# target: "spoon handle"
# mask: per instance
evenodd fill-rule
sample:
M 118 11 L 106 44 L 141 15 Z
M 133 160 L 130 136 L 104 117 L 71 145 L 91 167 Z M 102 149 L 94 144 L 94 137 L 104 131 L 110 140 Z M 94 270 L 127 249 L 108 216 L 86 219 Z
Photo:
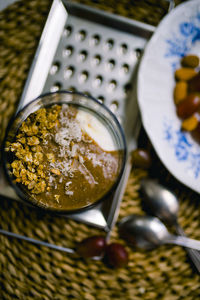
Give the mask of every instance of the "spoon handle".
M 200 274 L 200 252 L 196 250 L 188 248 L 184 249 L 186 250 L 188 254 L 194 265 Z M 179 235 L 184 236 L 186 236 L 182 228 L 183 227 L 180 227 L 177 223 L 176 226 L 176 231 Z
M 32 238 L 11 232 L 0 228 L 0 234 L 1 234 L 14 238 L 22 240 L 38 245 L 43 246 L 56 250 L 76 255 L 75 249 L 65 247 L 61 246 L 46 242 Z M 95 260 L 101 260 L 102 258 L 102 256 L 96 256 L 91 259 Z
M 171 235 L 165 240 L 165 243 L 170 244 L 170 243 L 178 245 L 189 248 L 193 249 L 198 250 L 200 251 L 200 241 L 189 238 L 183 236 L 179 236 Z
M 39 240 L 38 240 L 25 236 L 11 232 L 10 232 L 6 230 L 0 229 L 0 234 L 7 235 L 7 236 L 19 239 L 35 244 L 42 246 L 45 246 L 55 250 L 57 250 L 69 253 L 73 253 L 75 252 L 74 249 L 68 248 L 53 244 Z

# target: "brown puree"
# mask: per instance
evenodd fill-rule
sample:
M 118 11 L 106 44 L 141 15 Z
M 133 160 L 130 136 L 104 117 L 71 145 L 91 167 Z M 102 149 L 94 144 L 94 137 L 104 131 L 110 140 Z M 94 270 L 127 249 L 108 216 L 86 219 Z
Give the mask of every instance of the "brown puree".
M 95 202 L 105 195 L 113 185 L 119 175 L 120 169 L 120 164 L 121 150 L 106 151 L 93 139 L 87 134 L 76 117 L 79 110 L 75 107 L 71 105 L 54 105 L 46 108 L 42 108 L 33 113 L 24 121 L 19 129 L 15 142 L 10 144 L 6 151 L 14 152 L 14 159 L 11 165 L 11 170 L 15 177 L 16 182 L 22 184 L 34 199 L 44 206 L 55 209 L 72 210 L 84 207 Z

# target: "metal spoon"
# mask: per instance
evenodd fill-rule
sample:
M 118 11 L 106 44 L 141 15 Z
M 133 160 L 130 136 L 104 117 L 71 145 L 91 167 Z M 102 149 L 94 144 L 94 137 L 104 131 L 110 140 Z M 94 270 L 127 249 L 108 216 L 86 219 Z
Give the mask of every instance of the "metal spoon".
M 160 184 L 156 181 L 151 179 L 146 178 L 141 181 L 141 190 L 145 196 L 144 199 L 145 203 L 152 214 L 156 216 L 164 222 L 175 227 L 176 231 L 179 235 L 185 236 L 184 232 L 178 223 L 178 217 L 179 203 L 177 198 L 175 194 L 171 191 Z M 197 250 L 187 249 L 186 250 L 198 271 L 200 274 L 200 254 Z
M 131 215 L 124 218 L 119 222 L 119 231 L 121 236 L 133 245 L 138 248 L 145 249 L 151 249 L 164 244 L 175 244 L 181 246 L 195 249 L 200 251 L 200 241 L 181 236 L 177 236 L 170 234 L 166 227 L 157 217 L 148 216 Z

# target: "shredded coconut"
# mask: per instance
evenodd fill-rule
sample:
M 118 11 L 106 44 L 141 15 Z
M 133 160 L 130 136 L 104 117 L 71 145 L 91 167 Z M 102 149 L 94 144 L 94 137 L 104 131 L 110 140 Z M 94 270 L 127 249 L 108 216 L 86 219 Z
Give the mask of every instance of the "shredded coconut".
M 80 163 L 83 164 L 84 162 L 84 160 L 82 156 L 80 154 L 78 157 Z
M 65 183 L 65 194 L 69 196 L 73 195 L 73 191 L 71 191 L 70 192 L 69 187 L 72 183 L 72 181 L 69 181 Z
M 84 146 L 92 142 L 92 139 L 87 137 L 83 133 L 86 128 L 86 126 L 82 133 L 82 129 L 87 123 L 87 117 L 91 117 L 88 119 L 97 131 L 97 127 L 101 129 L 97 134 L 98 138 L 100 133 L 105 133 L 102 130 L 102 124 L 100 128 L 99 121 L 95 123 L 94 117 L 85 112 L 78 112 L 76 116 L 71 114 L 74 113 L 70 111 L 68 105 L 63 105 L 60 114 L 60 126 L 57 131 L 54 137 L 54 141 L 59 145 L 59 151 L 58 156 L 62 159 L 50 163 L 52 168 L 59 169 L 62 174 L 70 178 L 74 178 L 74 173 L 78 170 L 82 173 L 87 181 L 93 186 L 97 183 L 91 173 L 84 164 L 86 156 L 92 163 L 94 167 L 100 166 L 102 168 L 103 172 L 105 178 L 109 178 L 113 173 L 113 164 L 115 161 L 112 155 L 108 153 L 100 153 L 102 154 L 95 153 L 90 149 Z M 54 176 L 50 176 L 49 179 L 50 184 L 53 185 Z M 62 175 L 58 182 L 62 184 Z M 68 183 L 66 183 L 64 188 L 67 188 Z M 106 137 L 106 143 L 107 141 L 107 135 Z
M 69 118 L 68 111 L 66 108 L 66 106 L 64 106 L 61 111 L 60 114 L 60 119 L 61 127 L 58 133 L 56 133 L 55 138 L 55 142 L 59 144 L 61 146 L 68 147 L 71 141 L 73 141 L 80 142 L 82 137 L 82 133 L 80 125 L 77 121 L 76 119 Z
M 90 171 L 86 168 L 84 164 L 80 164 L 78 167 L 79 171 L 84 175 L 86 179 L 91 185 L 92 186 L 94 186 L 96 183 L 97 185 L 97 183 L 94 178 Z
M 70 182 L 65 183 L 65 188 L 68 188 L 72 183 L 72 181 L 68 181 Z
M 66 191 L 65 194 L 69 196 L 72 196 L 73 195 L 73 191 Z
M 77 151 L 79 147 L 77 143 L 81 142 L 82 138 L 82 131 L 80 125 L 76 119 L 74 118 L 70 118 L 68 114 L 69 113 L 68 108 L 68 106 L 64 106 L 61 111 L 60 114 L 60 122 L 61 126 L 58 131 L 55 135 L 54 139 L 56 143 L 60 146 L 59 149 L 59 157 L 63 158 L 63 157 L 67 156 L 72 158 L 76 156 L 77 155 Z

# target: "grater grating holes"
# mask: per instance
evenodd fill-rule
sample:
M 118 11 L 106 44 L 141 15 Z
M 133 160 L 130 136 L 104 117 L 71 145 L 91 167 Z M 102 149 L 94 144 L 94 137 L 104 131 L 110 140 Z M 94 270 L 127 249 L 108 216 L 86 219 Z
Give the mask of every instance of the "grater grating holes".
M 98 101 L 102 103 L 104 103 L 105 99 L 102 95 L 99 95 L 97 98 Z
M 66 90 L 79 91 L 87 95 L 91 95 L 109 107 L 117 117 L 122 116 L 125 104 L 125 100 L 128 96 L 129 92 L 132 87 L 130 82 L 132 71 L 140 56 L 141 56 L 142 51 L 136 44 L 135 47 L 127 41 L 126 41 L 122 35 L 121 38 L 113 38 L 112 34 L 101 35 L 95 30 L 81 24 L 75 28 L 70 21 L 70 24 L 65 27 L 63 36 L 62 45 L 63 49 L 61 53 L 62 56 L 61 63 L 63 63 L 65 58 L 69 59 L 70 64 L 64 67 L 60 64 L 57 68 L 55 73 L 51 74 L 51 89 L 56 90 L 60 89 L 60 86 Z M 59 60 L 59 56 L 56 56 L 54 66 Z M 65 75 L 60 78 L 61 73 Z M 61 69 L 63 72 L 57 72 Z
M 101 39 L 100 35 L 96 34 L 92 36 L 90 40 L 90 46 L 96 46 L 100 44 Z
M 143 51 L 141 50 L 143 49 L 137 48 L 135 49 L 136 57 L 139 59 L 141 56 Z
M 108 92 L 112 92 L 117 88 L 117 84 L 116 80 L 112 79 L 114 80 L 109 81 L 108 86 Z
M 120 45 L 119 49 L 119 53 L 120 55 L 124 55 L 128 52 L 128 48 L 127 44 L 124 43 Z
M 56 92 L 60 90 L 62 86 L 60 83 L 61 82 L 56 82 L 50 89 L 51 92 Z
M 92 61 L 92 65 L 96 66 L 100 65 L 100 64 L 102 60 L 101 56 L 97 54 L 98 55 L 96 55 L 93 57 L 91 63 Z
M 54 62 L 50 69 L 50 74 L 53 75 L 54 75 L 59 71 L 60 67 L 60 63 L 59 62 L 55 62 L 55 64 Z
M 83 50 L 79 52 L 78 57 L 78 61 L 82 62 L 86 61 L 88 54 L 89 53 L 85 50 Z
M 105 43 L 104 47 L 106 51 L 107 50 L 111 50 L 114 46 L 114 40 L 112 39 L 108 39 Z
M 129 72 L 129 65 L 125 63 L 125 64 L 122 65 L 120 71 L 121 74 L 124 75 L 128 74 Z
M 101 75 L 97 75 L 93 82 L 93 85 L 96 87 L 100 87 L 101 86 L 103 81 L 103 77 Z
M 86 31 L 84 30 L 80 30 L 76 35 L 76 37 L 77 41 L 81 42 L 85 40 L 87 35 Z
M 89 76 L 89 75 L 88 71 L 85 70 L 83 71 L 79 74 L 79 81 L 80 83 L 84 83 L 88 80 Z
M 110 108 L 110 110 L 114 113 L 116 113 L 118 109 L 119 104 L 117 100 L 113 100 L 109 108 Z
M 72 26 L 68 25 L 70 26 L 66 26 L 63 32 L 63 36 L 65 37 L 69 37 L 71 34 L 73 30 Z
M 65 68 L 64 73 L 64 78 L 67 79 L 71 78 L 74 74 L 75 70 L 76 69 L 72 66 L 69 66 Z
M 114 59 L 110 59 L 106 64 L 107 69 L 111 71 L 112 70 L 115 68 L 116 63 Z
M 134 48 L 132 49 L 131 49 L 130 53 L 129 57 L 130 55 L 130 60 L 133 65 L 137 63 L 137 62 L 140 58 L 142 54 L 142 49 L 138 48 Z
M 63 51 L 63 57 L 65 58 L 66 57 L 70 57 L 73 53 L 74 50 L 73 46 L 70 45 L 66 47 Z
M 128 83 L 124 85 L 124 94 L 127 96 L 129 92 L 132 88 L 132 84 L 130 83 Z

